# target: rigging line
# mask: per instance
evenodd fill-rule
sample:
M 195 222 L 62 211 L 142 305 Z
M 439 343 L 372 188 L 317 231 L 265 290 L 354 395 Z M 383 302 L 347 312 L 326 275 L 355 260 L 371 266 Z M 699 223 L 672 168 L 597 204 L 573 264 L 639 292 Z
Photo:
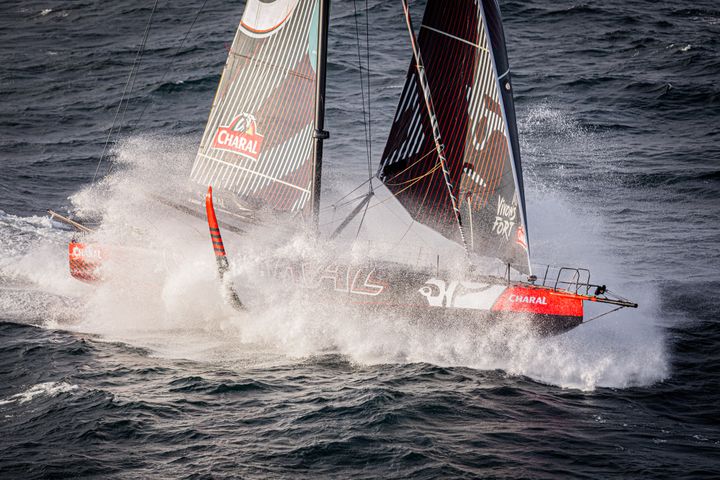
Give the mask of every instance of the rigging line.
M 426 177 L 428 174 L 433 172 L 442 166 L 437 161 L 434 166 L 429 170 L 421 175 L 414 177 L 410 178 L 410 179 L 394 183 L 390 183 L 389 179 L 384 182 L 386 186 L 399 186 L 404 185 L 415 180 Z M 393 178 L 397 176 L 396 174 Z
M 393 179 L 401 175 L 435 152 L 435 149 L 432 149 L 425 154 L 424 155 L 407 167 L 401 171 L 396 173 L 389 177 L 385 180 L 385 184 L 388 181 Z M 382 169 L 383 165 L 381 165 Z
M 158 83 L 161 86 L 167 75 L 172 69 L 179 53 L 182 47 L 183 47 L 199 17 L 206 5 L 208 0 L 204 0 L 204 1 L 194 18 L 184 37 L 176 49 L 174 53 L 171 61 L 168 67 L 163 74 Z M 152 102 L 148 102 L 144 107 L 140 115 L 136 121 L 135 120 L 135 125 L 138 125 L 141 120 L 146 112 L 147 109 Z
M 423 91 L 423 95 L 430 120 L 432 128 L 434 140 L 448 193 L 457 224 L 460 236 L 466 255 L 470 256 L 462 225 L 461 215 L 458 206 L 458 202 L 455 196 L 450 174 L 444 154 L 439 128 L 438 122 L 428 84 L 424 66 L 413 28 L 408 5 L 407 0 L 402 0 L 403 8 L 414 57 L 419 82 Z
M 120 101 L 118 104 L 113 120 L 104 145 L 102 153 L 92 179 L 92 184 L 95 183 L 100 167 L 105 157 L 109 143 L 112 137 L 123 102 L 128 91 L 128 87 L 136 74 L 136 69 L 142 55 L 152 19 L 159 0 L 156 0 L 152 10 L 141 42 L 132 65 L 122 92 Z
M 371 208 L 377 205 L 384 205 L 388 211 L 402 222 L 407 221 L 401 217 L 392 209 L 386 205 L 382 202 L 377 204 L 369 206 L 368 208 Z M 432 250 L 434 247 L 418 233 L 417 238 L 419 240 Z M 412 226 L 418 222 L 411 218 L 410 221 L 410 226 Z M 395 246 L 399 244 L 407 233 L 407 231 L 401 239 L 397 242 L 393 244 Z
M 433 174 L 442 166 L 438 163 L 426 172 L 421 175 L 417 176 L 401 182 L 393 183 L 385 182 L 385 185 L 390 186 L 400 186 L 407 185 L 411 183 L 414 185 L 420 180 L 424 178 Z M 401 193 L 403 192 L 398 192 L 398 194 Z
M 423 199 L 420 203 L 420 207 L 418 211 L 418 214 L 425 208 L 427 197 L 429 193 L 429 190 L 426 190 Z M 405 232 L 398 242 L 399 245 L 404 239 L 410 231 L 412 227 L 416 222 L 412 221 Z
M 464 39 L 441 30 L 428 26 L 424 24 L 421 24 L 421 28 L 432 31 L 437 33 L 448 37 L 474 47 L 483 51 L 489 54 L 489 50 L 477 44 Z
M 139 52 L 139 56 L 135 73 L 132 80 L 128 94 L 128 96 L 132 94 L 138 75 L 140 64 L 142 60 L 149 35 L 153 19 L 159 0 L 156 0 L 152 9 Z M 125 102 L 125 106 L 118 126 L 117 135 L 119 136 L 129 105 L 130 101 L 129 97 Z M 108 170 L 108 174 L 112 172 L 115 163 L 111 160 Z
M 606 291 L 607 293 L 612 295 L 623 301 L 630 302 L 630 300 L 615 292 L 610 290 L 611 289 L 606 289 Z
M 407 229 L 398 241 L 397 244 L 398 245 L 402 242 L 409 233 L 412 228 L 415 224 L 417 222 L 413 221 L 412 220 Z M 425 206 L 425 202 L 429 193 L 429 190 L 426 190 L 425 194 L 423 198 L 422 202 L 420 202 L 420 207 L 418 211 L 418 213 L 423 210 Z M 420 238 L 422 237 L 417 236 Z
M 362 217 L 361 218 L 358 227 L 355 238 L 355 241 L 357 241 L 359 237 L 368 209 L 369 204 L 369 200 L 365 205 Z M 372 193 L 368 194 L 370 196 L 371 194 Z
M 397 242 L 396 245 L 399 245 L 405 238 L 412 228 L 415 223 L 416 222 L 410 222 L 407 229 L 406 230 Z
M 357 197 L 351 199 L 343 203 L 339 204 L 334 204 L 327 207 L 326 207 L 322 210 L 323 212 L 331 210 L 334 212 L 338 209 L 342 208 L 351 204 L 366 197 L 367 197 L 368 193 L 365 193 Z
M 425 177 L 429 175 L 433 174 L 440 168 L 439 164 L 432 168 L 433 169 L 419 177 L 416 177 L 415 181 L 407 186 L 396 193 L 393 193 L 387 197 L 386 197 L 380 202 L 376 204 L 369 207 L 369 208 L 373 208 L 378 205 L 386 202 L 393 198 L 397 198 L 398 196 L 414 186 L 418 183 Z M 427 191 L 426 194 L 427 197 Z
M 363 182 L 348 193 L 339 199 L 333 204 L 326 207 L 320 211 L 327 211 L 328 209 L 333 208 L 340 202 L 346 199 L 347 198 L 366 184 L 372 180 L 368 179 Z
M 370 71 L 371 71 L 369 40 L 369 18 L 370 12 L 368 4 L 368 0 L 365 0 L 365 9 L 366 13 L 365 17 L 366 37 L 366 64 L 367 66 L 366 71 L 367 79 L 366 83 L 368 91 L 368 97 L 367 101 L 368 105 L 368 135 L 369 143 L 368 147 L 369 151 L 368 164 L 368 168 L 370 183 L 370 189 L 372 192 L 372 180 L 373 176 L 372 171 L 372 138 L 371 95 L 370 83 L 371 79 Z
M 369 197 L 368 192 L 363 194 L 335 207 L 336 206 L 330 206 L 325 208 L 325 210 L 321 210 L 322 212 L 332 209 L 333 213 L 333 218 L 331 221 L 320 224 L 321 227 L 334 224 L 335 222 L 334 217 L 338 209 L 352 204 L 359 200 L 365 199 Z
M 362 201 L 350 212 L 335 229 L 329 237 L 329 240 L 334 240 L 355 218 L 363 209 L 366 209 L 367 205 L 373 197 L 374 192 L 368 192 L 364 197 Z M 363 215 L 363 221 L 364 219 L 364 214 Z M 362 220 L 361 223 L 362 226 Z M 357 241 L 357 235 L 356 238 Z
M 354 198 L 344 203 L 340 203 L 372 180 L 372 177 L 362 183 L 332 204 L 320 210 L 324 212 L 333 209 L 340 208 L 364 197 L 366 195 L 362 195 Z M 409 187 L 405 188 L 400 191 L 385 198 L 383 202 L 398 195 L 414 185 L 423 178 L 435 172 L 440 166 L 438 162 L 430 171 L 418 177 L 415 177 L 404 182 L 397 184 L 397 186 L 405 184 L 409 182 L 413 182 Z M 434 148 L 428 152 L 402 171 L 392 175 L 389 179 L 395 178 L 414 166 L 435 152 Z M 392 185 L 386 181 L 385 185 Z
M 368 166 L 368 178 L 372 178 L 372 172 L 371 168 L 369 134 L 368 128 L 369 122 L 366 109 L 365 90 L 361 52 L 360 45 L 360 38 L 358 22 L 357 0 L 353 0 L 356 42 L 358 65 L 360 78 L 361 98 L 362 104 L 363 124 L 365 136 L 366 151 Z M 372 190 L 372 183 L 370 183 L 369 189 Z M 369 84 L 368 86 L 368 97 L 369 95 Z
M 585 325 L 593 321 L 610 314 L 615 312 L 626 307 L 622 306 L 618 306 L 618 307 L 598 315 L 587 320 L 581 323 L 583 324 L 580 325 Z

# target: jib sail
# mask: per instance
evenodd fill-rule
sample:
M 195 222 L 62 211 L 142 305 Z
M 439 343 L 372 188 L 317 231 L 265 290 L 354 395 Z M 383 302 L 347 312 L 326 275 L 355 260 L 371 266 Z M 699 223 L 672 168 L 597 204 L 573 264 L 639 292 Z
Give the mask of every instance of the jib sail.
M 423 98 L 423 87 L 418 76 L 416 62 L 413 58 L 381 162 L 380 178 L 416 220 L 431 227 L 452 240 L 461 241 L 460 228 L 469 252 L 485 257 L 494 257 L 511 264 L 520 271 L 529 272 L 528 247 L 524 197 L 510 80 L 498 7 L 494 0 L 456 1 L 429 0 L 419 32 L 418 45 L 439 131 L 442 138 L 442 149 L 449 172 L 449 184 L 443 173 L 433 135 L 432 121 Z M 456 197 L 459 215 L 453 210 L 451 194 Z
M 281 211 L 305 211 L 309 206 L 313 182 L 312 141 L 318 37 L 317 32 L 317 0 L 249 0 L 230 50 L 197 156 L 190 177 L 198 183 L 234 193 L 244 205 L 250 208 L 268 208 Z

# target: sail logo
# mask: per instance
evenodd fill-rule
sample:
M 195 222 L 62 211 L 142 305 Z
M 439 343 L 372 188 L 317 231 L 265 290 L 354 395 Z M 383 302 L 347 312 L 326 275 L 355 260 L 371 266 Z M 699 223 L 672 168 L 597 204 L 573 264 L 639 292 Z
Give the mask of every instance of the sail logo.
M 503 236 L 506 240 L 510 240 L 510 233 L 515 223 L 517 215 L 517 203 L 515 198 L 512 204 L 508 204 L 502 196 L 498 196 L 498 203 L 495 220 L 492 228 L 492 232 L 500 236 Z
M 246 34 L 253 38 L 260 38 L 270 36 L 274 34 L 286 24 L 300 0 L 248 0 L 246 3 L 245 11 L 240 24 Z
M 519 225 L 516 234 L 516 243 L 522 247 L 526 250 L 528 249 L 526 236 L 525 231 L 522 225 Z
M 484 94 L 480 105 L 479 118 L 471 109 L 469 113 L 473 121 L 471 129 L 471 136 L 474 148 L 479 151 L 485 150 L 491 137 L 494 132 L 504 133 L 502 119 L 502 115 L 499 104 L 486 94 Z
M 509 298 L 510 302 L 516 303 L 520 303 L 540 305 L 547 305 L 547 300 L 545 296 L 540 297 L 532 296 L 525 296 L 512 294 Z
M 246 113 L 242 113 L 234 118 L 232 122 L 228 125 L 219 127 L 213 139 L 212 147 L 218 149 L 236 153 L 252 160 L 257 161 L 261 152 L 264 136 L 259 133 L 257 127 L 257 121 L 253 115 Z

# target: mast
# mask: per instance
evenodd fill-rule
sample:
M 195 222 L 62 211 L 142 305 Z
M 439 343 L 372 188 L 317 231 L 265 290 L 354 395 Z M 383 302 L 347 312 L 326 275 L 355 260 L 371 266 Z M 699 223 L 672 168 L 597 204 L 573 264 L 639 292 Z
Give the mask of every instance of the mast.
M 330 0 L 319 0 L 319 19 L 317 61 L 317 76 L 316 85 L 314 130 L 313 135 L 314 140 L 313 151 L 314 162 L 313 175 L 312 203 L 313 225 L 317 233 L 319 226 L 319 218 L 322 165 L 323 141 L 329 138 L 329 132 L 324 130 L 325 105 L 326 79 L 328 40 Z

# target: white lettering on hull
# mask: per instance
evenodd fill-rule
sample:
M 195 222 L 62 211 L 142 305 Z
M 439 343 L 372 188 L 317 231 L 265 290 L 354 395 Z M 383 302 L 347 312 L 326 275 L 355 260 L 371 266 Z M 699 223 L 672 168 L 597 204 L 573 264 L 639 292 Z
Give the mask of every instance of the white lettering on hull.
M 514 295 L 510 295 L 509 300 L 514 303 L 521 303 L 543 305 L 547 305 L 547 301 L 546 297 L 524 296 L 518 295 L 512 294 Z
M 358 266 L 339 264 L 330 264 L 319 270 L 314 269 L 310 264 L 306 263 L 298 265 L 287 264 L 279 259 L 267 265 L 262 271 L 263 275 L 288 281 L 302 288 L 313 290 L 328 290 L 356 295 L 369 296 L 377 296 L 384 292 L 387 286 L 379 281 L 375 276 L 376 268 L 372 266 Z

